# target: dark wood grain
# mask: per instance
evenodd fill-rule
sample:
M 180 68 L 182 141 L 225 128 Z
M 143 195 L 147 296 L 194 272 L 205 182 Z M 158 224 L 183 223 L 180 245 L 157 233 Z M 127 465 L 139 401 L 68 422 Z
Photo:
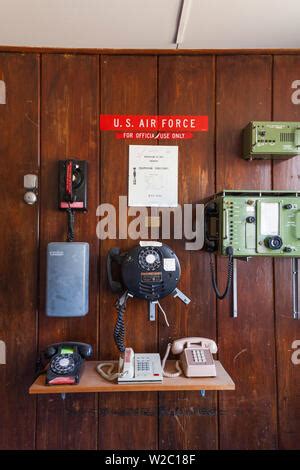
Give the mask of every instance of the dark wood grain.
M 293 341 L 300 340 L 300 321 L 292 319 L 291 260 L 276 260 L 275 267 L 275 298 L 276 320 L 278 400 L 279 426 L 279 447 L 283 449 L 299 449 L 300 413 L 300 365 L 293 364 L 291 360 L 293 351 L 292 346 Z M 293 80 L 300 80 L 300 55 L 292 57 L 282 56 L 274 56 L 273 120 L 300 121 L 300 105 L 292 102 L 292 94 L 295 90 L 292 86 Z M 274 189 L 300 190 L 300 160 L 298 156 L 287 161 L 274 162 L 273 173 Z
M 157 109 L 156 80 L 157 61 L 155 57 L 103 56 L 101 64 L 101 113 L 106 114 L 156 114 Z M 120 396 L 113 394 L 99 397 L 100 410 L 99 447 L 103 449 L 140 449 L 145 448 L 152 449 L 157 447 L 157 394 L 146 392 L 141 395 L 137 393 L 132 393 Z M 113 204 L 119 214 L 118 207 L 120 194 L 127 196 L 128 166 L 129 144 L 145 144 L 145 141 L 117 140 L 113 132 L 101 132 L 101 202 Z M 138 240 L 122 239 L 112 240 L 106 239 L 101 242 L 100 322 L 100 359 L 116 359 L 119 354 L 113 340 L 113 331 L 116 318 L 116 312 L 114 306 L 117 296 L 111 293 L 107 283 L 106 266 L 106 259 L 108 251 L 111 247 L 119 246 L 124 251 L 137 244 Z M 133 347 L 135 352 L 157 352 L 157 323 L 148 321 L 147 302 L 134 299 L 128 302 L 125 319 L 126 327 L 126 345 Z M 148 145 L 156 142 L 147 141 Z
M 6 84 L 6 104 L 0 106 L 1 203 L 0 207 L 1 229 L 0 257 L 1 261 L 0 280 L 0 340 L 5 341 L 7 350 L 7 364 L 0 367 L 0 449 L 34 449 L 35 419 L 36 401 L 28 396 L 27 390 L 34 375 L 36 348 L 36 324 L 38 241 L 38 204 L 31 206 L 24 204 L 23 176 L 28 173 L 38 174 L 39 168 L 38 130 L 39 126 L 39 98 L 38 94 L 39 78 L 39 59 L 37 55 L 6 54 L 2 53 L 0 57 L 0 77 Z
M 218 302 L 218 330 L 219 358 L 236 382 L 236 392 L 220 393 L 220 448 L 225 449 L 269 449 L 277 447 L 276 394 L 276 376 L 275 365 L 273 279 L 272 260 L 254 258 L 248 263 L 238 261 L 238 305 L 239 315 L 237 319 L 230 318 L 231 306 L 229 301 Z M 272 58 L 267 56 L 217 57 L 217 190 L 228 189 L 271 189 L 271 163 L 259 161 L 245 162 L 241 157 L 241 130 L 251 120 L 271 120 L 271 108 Z M 218 261 L 219 275 L 219 282 L 225 284 L 226 259 Z
M 207 115 L 209 120 L 209 131 L 196 133 L 191 140 L 171 141 L 167 144 L 179 145 L 179 204 L 197 204 L 204 198 L 214 193 L 214 90 L 215 86 L 214 67 L 214 57 L 159 57 L 159 114 L 164 115 L 178 114 L 187 115 Z M 181 262 L 182 273 L 179 288 L 191 298 L 191 303 L 186 307 L 179 299 L 167 298 L 161 301 L 169 315 L 170 327 L 169 329 L 161 318 L 159 336 L 160 342 L 160 353 L 164 355 L 167 343 L 177 338 L 189 336 L 200 336 L 215 338 L 216 334 L 215 302 L 207 273 L 209 269 L 207 253 L 185 250 L 185 240 L 172 240 L 165 240 L 175 251 Z M 160 447 L 164 449 L 186 449 L 190 448 L 213 449 L 218 446 L 217 427 L 217 402 L 215 393 L 209 393 L 202 399 L 198 393 L 180 393 L 174 394 L 161 394 L 159 398 L 160 404 Z
M 97 293 L 98 289 L 98 240 L 96 236 L 96 209 L 99 197 L 98 154 L 98 120 L 99 116 L 98 101 L 98 57 L 88 56 L 56 55 L 45 55 L 42 59 L 42 119 L 41 142 L 42 161 L 41 176 L 41 200 L 42 208 L 40 228 L 41 243 L 40 256 L 40 280 L 41 294 L 39 324 L 39 345 L 40 351 L 51 343 L 67 340 L 82 341 L 92 344 L 97 357 L 98 327 Z M 90 292 L 89 313 L 83 318 L 50 318 L 45 315 L 45 259 L 47 242 L 66 240 L 66 214 L 57 210 L 58 160 L 70 157 L 87 160 L 89 164 L 88 184 L 89 188 L 88 201 L 88 213 L 76 214 L 75 233 L 75 240 L 90 242 Z M 68 396 L 64 403 L 59 397 L 54 399 L 45 397 L 38 400 L 37 447 L 41 449 L 95 449 L 97 444 L 97 402 L 95 396 Z

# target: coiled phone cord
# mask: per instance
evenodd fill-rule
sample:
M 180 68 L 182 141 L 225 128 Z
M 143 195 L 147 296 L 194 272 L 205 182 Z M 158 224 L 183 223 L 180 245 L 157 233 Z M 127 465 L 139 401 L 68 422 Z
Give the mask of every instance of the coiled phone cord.
M 115 365 L 110 362 L 106 363 L 101 363 L 97 365 L 96 369 L 99 374 L 105 379 L 109 381 L 113 381 L 122 375 L 121 373 L 117 372 L 113 373 L 113 372 Z M 106 373 L 103 369 L 103 367 L 108 367 L 107 371 Z
M 75 215 L 74 212 L 70 206 L 70 203 L 69 206 L 66 210 L 67 212 L 67 241 L 69 242 L 73 242 L 75 237 L 74 230 Z
M 126 308 L 128 298 L 132 296 L 126 291 L 117 301 L 115 305 L 118 314 L 114 330 L 114 339 L 115 343 L 122 355 L 125 351 L 125 346 L 124 342 L 125 334 L 124 315 Z M 115 365 L 109 362 L 98 364 L 96 368 L 97 372 L 104 378 L 109 381 L 113 381 L 123 374 L 119 372 L 113 372 Z M 102 369 L 108 367 L 107 372 Z
M 124 316 L 126 308 L 128 298 L 132 296 L 130 295 L 127 290 L 117 301 L 115 305 L 118 314 L 114 330 L 114 340 L 116 345 L 121 353 L 124 353 L 125 349 L 124 339 L 125 337 L 125 333 Z
M 175 368 L 176 366 L 177 372 L 172 373 L 165 371 L 165 367 L 172 345 L 172 343 L 168 343 L 168 344 L 165 355 L 162 361 L 162 365 L 163 375 L 164 377 L 173 378 L 177 377 L 181 375 L 182 375 L 182 370 L 179 364 L 179 361 L 176 361 Z
M 210 262 L 211 276 L 213 288 L 218 299 L 220 300 L 224 299 L 227 295 L 231 286 L 233 274 L 233 248 L 230 246 L 226 248 L 226 253 L 228 256 L 228 264 L 227 283 L 225 289 L 221 294 L 217 285 L 215 268 L 213 256 L 214 256 L 211 252 L 210 255 Z
M 115 305 L 118 314 L 114 330 L 114 339 L 115 343 L 122 355 L 125 351 L 125 346 L 124 342 L 125 334 L 124 315 L 126 308 L 128 298 L 132 296 L 126 291 L 117 301 Z M 97 372 L 104 378 L 109 381 L 113 381 L 124 374 L 117 372 L 113 372 L 115 365 L 109 362 L 98 364 L 96 368 Z M 107 372 L 102 369 L 108 367 Z

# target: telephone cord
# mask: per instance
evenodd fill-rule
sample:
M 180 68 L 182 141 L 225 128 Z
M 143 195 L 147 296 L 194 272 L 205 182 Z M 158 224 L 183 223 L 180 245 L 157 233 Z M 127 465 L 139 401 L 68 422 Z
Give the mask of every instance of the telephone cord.
M 74 212 L 70 206 L 70 203 L 69 206 L 66 210 L 67 212 L 67 241 L 69 242 L 73 242 L 75 237 L 74 230 L 75 216 Z
M 210 264 L 211 276 L 213 288 L 217 297 L 219 300 L 223 300 L 227 295 L 231 286 L 233 274 L 233 251 L 232 247 L 227 247 L 226 251 L 228 255 L 228 264 L 227 281 L 226 286 L 223 292 L 221 294 L 217 285 L 216 274 L 213 256 L 214 256 L 211 252 L 210 255 Z
M 109 381 L 113 381 L 122 375 L 121 373 L 117 372 L 113 373 L 113 372 L 115 365 L 109 362 L 105 363 L 101 363 L 97 365 L 96 369 L 99 374 L 105 379 Z M 104 367 L 108 367 L 107 371 L 106 373 L 103 369 Z
M 117 347 L 121 353 L 124 353 L 125 349 L 124 338 L 125 338 L 125 334 L 124 315 L 125 314 L 128 297 L 130 296 L 128 292 L 126 291 L 117 301 L 115 305 L 118 314 L 114 330 L 114 340 Z
M 162 365 L 163 375 L 165 377 L 171 378 L 175 378 L 181 375 L 182 375 L 182 370 L 179 364 L 179 360 L 178 362 L 177 360 L 175 366 L 178 372 L 171 373 L 166 371 L 165 368 L 166 362 L 169 356 L 170 351 L 171 349 L 172 343 L 168 343 L 168 344 L 165 355 L 162 361 Z
M 161 312 L 163 313 L 166 325 L 169 327 L 170 326 L 168 320 L 167 315 L 165 311 L 161 305 L 159 301 L 157 301 L 158 306 Z

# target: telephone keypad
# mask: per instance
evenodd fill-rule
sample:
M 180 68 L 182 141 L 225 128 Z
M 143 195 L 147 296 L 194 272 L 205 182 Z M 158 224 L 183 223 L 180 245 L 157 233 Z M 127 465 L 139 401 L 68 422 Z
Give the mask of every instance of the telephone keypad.
M 151 372 L 151 368 L 150 361 L 144 360 L 140 360 L 138 361 L 137 362 L 137 371 L 141 373 L 147 373 Z
M 189 347 L 184 349 L 181 355 L 181 362 L 184 373 L 186 377 L 216 377 L 216 366 L 211 352 L 209 348 L 203 347 Z
M 192 353 L 192 357 L 194 362 L 200 364 L 200 363 L 205 364 L 207 362 L 206 359 L 205 355 L 204 350 L 200 349 L 195 349 L 191 351 Z

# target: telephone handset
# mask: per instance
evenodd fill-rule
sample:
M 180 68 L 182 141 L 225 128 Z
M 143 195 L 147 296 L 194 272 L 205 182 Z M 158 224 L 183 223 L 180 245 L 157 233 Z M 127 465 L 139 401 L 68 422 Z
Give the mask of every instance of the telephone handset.
M 117 293 L 121 293 L 123 290 L 122 283 L 118 280 L 113 279 L 112 268 L 113 261 L 117 262 L 120 266 L 122 261 L 122 256 L 123 256 L 124 258 L 124 254 L 122 255 L 121 252 L 120 248 L 116 247 L 112 248 L 111 248 L 107 256 L 107 272 L 108 282 L 112 292 Z
M 158 353 L 145 353 L 147 354 L 134 353 L 133 348 L 126 348 L 124 352 L 119 359 L 119 367 L 118 372 L 113 372 L 114 364 L 110 363 L 100 363 L 97 367 L 97 371 L 105 380 L 113 381 L 117 378 L 118 383 L 139 383 L 158 382 L 162 382 L 163 377 L 160 357 Z M 102 370 L 107 367 L 107 371 Z
M 122 378 L 127 379 L 132 379 L 134 376 L 134 352 L 132 348 L 126 348 L 124 353 L 125 354 L 120 356 L 119 361 L 119 371 L 118 382 L 123 380 L 122 379 Z
M 84 364 L 84 360 L 92 356 L 92 346 L 88 344 L 79 342 L 62 342 L 49 345 L 43 353 L 45 358 L 50 360 L 47 370 L 46 377 L 46 385 L 67 384 L 77 384 L 79 383 Z
M 180 339 L 174 341 L 173 344 L 169 343 L 167 349 L 165 356 L 162 362 L 163 375 L 167 377 L 177 377 L 183 374 L 187 377 L 216 377 L 216 369 L 212 354 L 217 353 L 217 345 L 213 340 L 200 337 L 188 337 Z M 171 349 L 172 354 L 176 355 L 180 354 L 180 361 L 176 361 L 176 366 L 177 372 L 172 373 L 165 371 L 165 364 L 170 352 Z

